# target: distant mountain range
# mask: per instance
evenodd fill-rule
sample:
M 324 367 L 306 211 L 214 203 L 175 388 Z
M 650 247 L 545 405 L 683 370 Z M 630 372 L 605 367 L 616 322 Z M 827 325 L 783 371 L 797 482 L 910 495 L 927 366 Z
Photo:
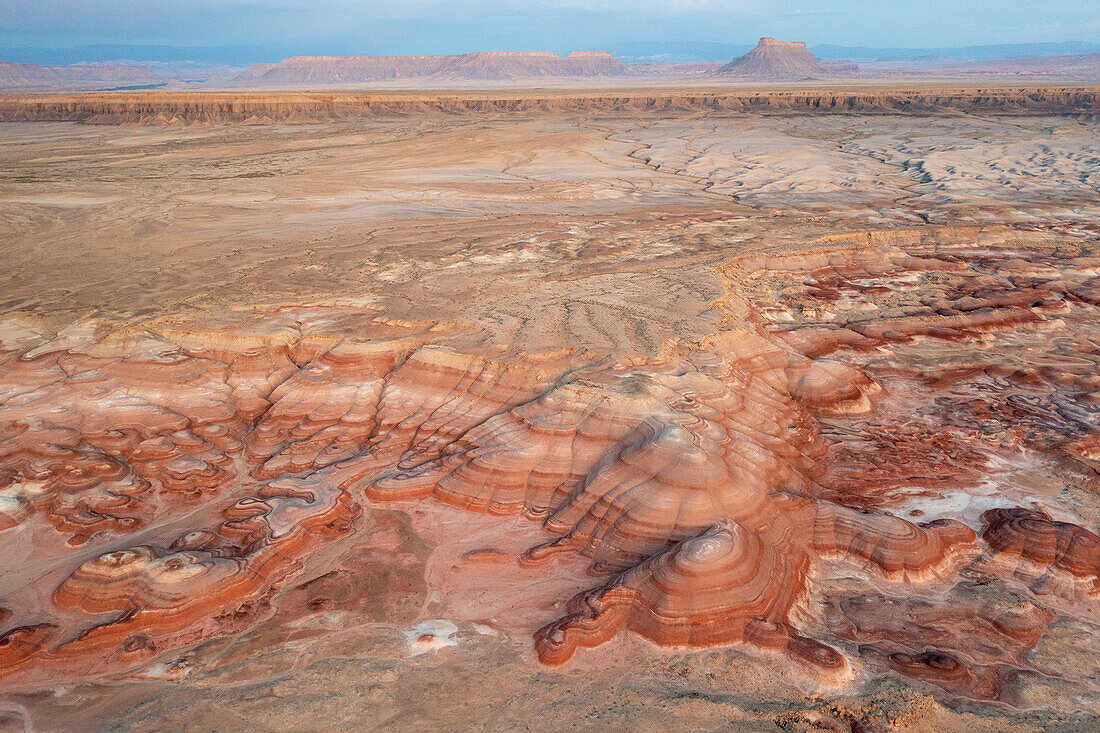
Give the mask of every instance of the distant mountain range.
M 808 50 L 820 59 L 847 59 L 855 61 L 885 61 L 937 56 L 960 61 L 980 61 L 992 59 L 1026 57 L 1059 56 L 1100 52 L 1100 43 L 1073 41 L 1071 42 L 986 45 L 980 46 L 921 48 L 882 48 L 823 44 L 809 46 Z M 701 63 L 727 60 L 748 53 L 755 45 L 751 43 L 733 44 L 698 42 L 642 42 L 613 45 L 610 49 L 614 56 L 630 63 Z
M 68 90 L 97 89 L 152 88 L 165 85 L 166 81 L 145 65 L 84 65 L 50 66 L 4 62 L 0 61 L 0 90 L 41 89 L 64 89 Z
M 299 55 L 348 55 L 381 53 L 385 50 L 372 48 L 336 49 L 249 47 L 195 47 L 109 44 L 63 48 L 6 48 L 0 51 L 0 61 L 56 66 L 88 62 L 96 63 L 124 61 L 129 64 L 155 62 L 190 62 L 194 65 L 232 66 L 243 67 L 256 63 L 277 63 L 284 57 Z M 857 61 L 879 61 L 909 59 L 927 56 L 942 56 L 959 61 L 979 61 L 998 58 L 1057 56 L 1100 52 L 1100 43 L 1077 41 L 1055 43 L 1004 44 L 960 47 L 904 48 L 848 46 L 828 44 L 810 45 L 809 50 L 820 59 L 849 59 Z M 732 43 L 683 41 L 679 42 L 629 42 L 612 45 L 609 49 L 614 56 L 628 63 L 688 63 L 727 62 L 752 50 L 755 42 Z
M 107 45 L 88 45 L 60 48 L 25 48 L 11 47 L 0 50 L 0 61 L 53 66 L 71 65 L 83 62 L 97 63 L 114 62 L 125 60 L 132 63 L 168 62 L 173 63 L 188 62 L 201 65 L 227 65 L 241 67 L 260 62 L 277 62 L 284 54 L 265 47 L 190 47 L 180 46 L 111 44 Z
M 338 57 L 289 57 L 276 64 L 254 64 L 233 80 L 267 85 L 280 85 L 360 83 L 399 79 L 466 80 L 493 80 L 500 81 L 554 77 L 595 77 L 624 75 L 627 69 L 625 65 L 605 51 L 572 52 L 565 57 L 551 52 L 485 52 L 460 55 L 438 55 L 382 57 L 368 56 Z
M 973 47 L 966 49 L 874 49 L 833 46 L 807 47 L 805 43 L 764 38 L 741 54 L 741 46 L 718 44 L 660 44 L 655 48 L 636 44 L 625 51 L 662 50 L 659 54 L 641 56 L 603 51 L 581 51 L 562 56 L 554 52 L 480 52 L 452 55 L 385 56 L 298 56 L 246 66 L 178 59 L 179 54 L 148 62 L 130 48 L 110 47 L 115 52 L 129 51 L 124 60 L 106 61 L 85 58 L 76 63 L 44 65 L 0 60 L 0 91 L 172 89 L 281 88 L 337 88 L 368 84 L 447 87 L 451 85 L 600 79 L 609 84 L 641 79 L 689 80 L 710 83 L 792 82 L 846 79 L 851 81 L 952 79 L 965 80 L 994 79 L 1100 82 L 1100 52 L 1087 52 L 1100 44 L 1076 43 Z M 687 55 L 689 45 L 697 55 Z
M 752 50 L 756 44 L 752 43 L 733 44 L 702 42 L 632 42 L 613 45 L 609 49 L 615 57 L 631 63 L 690 63 L 727 62 Z
M 811 51 L 820 58 L 840 58 L 869 61 L 876 60 L 913 59 L 926 56 L 942 56 L 961 61 L 978 61 L 1025 57 L 1064 56 L 1100 52 L 1100 43 L 1074 41 L 1057 43 L 1004 44 L 961 47 L 913 48 L 886 48 L 856 47 L 824 44 L 811 47 Z

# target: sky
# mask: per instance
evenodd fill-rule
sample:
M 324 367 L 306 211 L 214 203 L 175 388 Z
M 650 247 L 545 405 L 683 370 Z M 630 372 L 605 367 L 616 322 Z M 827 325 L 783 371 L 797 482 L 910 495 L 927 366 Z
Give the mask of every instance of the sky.
M 102 45 L 217 47 L 265 61 L 296 54 L 381 55 L 467 52 L 481 50 L 545 50 L 562 52 L 615 47 L 638 42 L 700 42 L 750 45 L 763 34 L 815 44 L 923 48 L 1037 42 L 1100 40 L 1100 0 L 401 0 L 0 0 L 0 59 L 4 50 Z

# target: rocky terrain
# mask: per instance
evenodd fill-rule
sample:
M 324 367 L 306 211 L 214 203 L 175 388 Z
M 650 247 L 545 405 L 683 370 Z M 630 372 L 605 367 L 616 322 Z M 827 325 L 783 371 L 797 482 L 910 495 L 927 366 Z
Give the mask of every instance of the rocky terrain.
M 1095 92 L 1085 88 L 665 95 L 111 95 L 7 98 L 0 109 L 0 220 L 3 314 L 0 320 L 0 543 L 10 560 L 0 571 L 0 710 L 11 729 L 412 728 L 514 729 L 517 719 L 582 729 L 1093 731 L 1100 720 L 1100 474 L 1100 207 Z

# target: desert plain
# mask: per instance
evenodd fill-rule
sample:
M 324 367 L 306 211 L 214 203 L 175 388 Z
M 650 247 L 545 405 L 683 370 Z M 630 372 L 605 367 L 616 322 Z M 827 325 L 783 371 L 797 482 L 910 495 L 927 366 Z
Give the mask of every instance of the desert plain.
M 1002 85 L 945 87 L 469 91 L 357 94 L 288 92 L 0 95 L 0 696 L 3 725 L 12 730 L 307 730 L 573 728 L 599 730 L 1096 730 L 1100 716 L 1100 88 Z

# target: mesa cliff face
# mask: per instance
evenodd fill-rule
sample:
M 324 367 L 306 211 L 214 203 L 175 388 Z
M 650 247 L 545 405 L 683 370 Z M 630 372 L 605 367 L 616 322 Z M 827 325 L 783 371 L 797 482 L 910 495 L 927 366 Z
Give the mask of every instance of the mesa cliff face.
M 623 75 L 626 71 L 625 65 L 606 52 L 573 52 L 563 57 L 553 53 L 529 52 L 478 52 L 462 55 L 431 55 L 382 57 L 364 56 L 342 57 L 289 57 L 276 64 L 257 64 L 242 72 L 236 80 L 265 85 L 291 85 L 377 82 L 395 79 L 470 80 L 506 80 L 551 77 L 602 77 Z
M 755 48 L 747 54 L 736 59 L 717 70 L 716 75 L 747 80 L 780 81 L 803 81 L 827 77 L 833 74 L 833 70 L 818 60 L 806 47 L 806 42 L 780 41 L 770 37 L 762 37 Z

